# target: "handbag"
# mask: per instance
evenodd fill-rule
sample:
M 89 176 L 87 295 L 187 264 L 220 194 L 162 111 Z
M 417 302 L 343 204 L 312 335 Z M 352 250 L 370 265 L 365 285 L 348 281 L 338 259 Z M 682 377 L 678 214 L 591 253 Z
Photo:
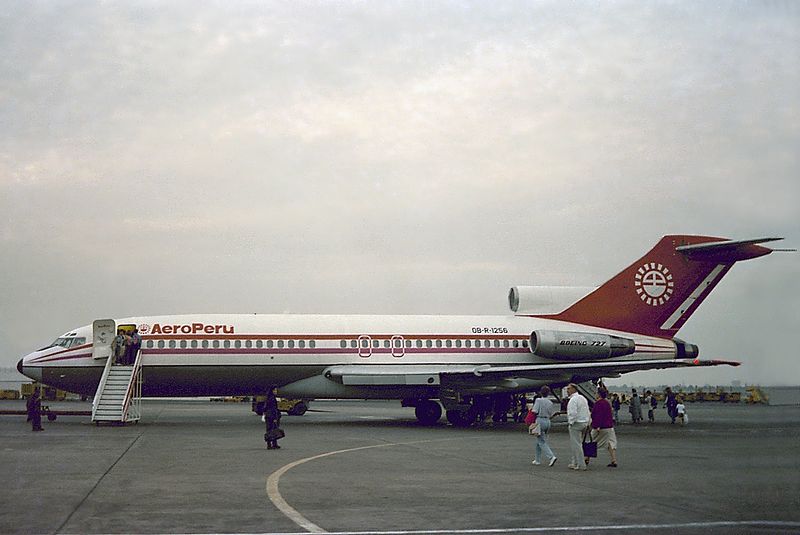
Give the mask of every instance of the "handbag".
M 278 440 L 285 437 L 285 432 L 280 428 L 276 428 L 270 430 L 265 433 L 265 441 L 271 441 Z
M 592 440 L 586 441 L 587 436 L 590 433 L 586 432 L 588 433 L 584 433 L 583 438 L 582 446 L 584 457 L 593 458 L 597 458 L 597 442 Z
M 540 423 L 534 423 L 529 425 L 528 431 L 530 435 L 538 436 L 541 435 L 541 428 L 539 424 Z
M 525 417 L 524 422 L 530 426 L 531 425 L 535 423 L 537 418 L 537 414 L 536 413 L 532 411 L 528 411 L 528 412 Z

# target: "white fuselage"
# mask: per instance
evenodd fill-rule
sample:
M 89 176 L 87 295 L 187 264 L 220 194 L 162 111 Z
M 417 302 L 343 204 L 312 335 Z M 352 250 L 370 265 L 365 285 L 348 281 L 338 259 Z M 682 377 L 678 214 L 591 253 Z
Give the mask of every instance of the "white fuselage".
M 634 339 L 637 347 L 635 353 L 612 360 L 666 359 L 675 357 L 675 344 L 670 340 L 526 316 L 385 316 L 348 315 L 192 315 L 119 318 L 116 325 L 136 324 L 142 336 L 142 359 L 145 396 L 247 395 L 265 391 L 272 384 L 304 397 L 403 398 L 409 396 L 436 397 L 435 389 L 425 385 L 358 387 L 322 384 L 325 368 L 340 365 L 382 365 L 418 367 L 428 365 L 502 365 L 555 364 L 530 352 L 529 337 L 532 331 L 542 329 L 610 334 Z M 84 326 L 58 337 L 61 344 L 31 353 L 21 363 L 25 374 L 66 390 L 90 394 L 94 393 L 105 362 L 92 358 L 92 326 Z M 302 388 L 291 388 L 304 380 Z

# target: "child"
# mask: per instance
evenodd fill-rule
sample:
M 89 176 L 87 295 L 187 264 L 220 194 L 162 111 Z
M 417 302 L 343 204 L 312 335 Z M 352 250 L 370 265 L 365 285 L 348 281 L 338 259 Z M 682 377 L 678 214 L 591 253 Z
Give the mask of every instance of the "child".
M 682 398 L 676 407 L 677 415 L 680 420 L 681 425 L 685 425 L 688 424 L 688 416 L 686 412 L 686 408 L 684 404 Z

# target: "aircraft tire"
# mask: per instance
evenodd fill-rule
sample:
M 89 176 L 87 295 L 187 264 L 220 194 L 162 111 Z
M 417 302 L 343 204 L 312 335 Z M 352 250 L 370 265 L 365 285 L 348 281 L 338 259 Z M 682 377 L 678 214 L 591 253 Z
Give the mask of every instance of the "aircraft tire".
M 288 412 L 289 415 L 296 416 L 302 416 L 309 409 L 306 403 L 301 401 L 294 405 Z
M 466 428 L 474 424 L 477 419 L 477 411 L 473 406 L 466 410 L 447 410 L 446 415 L 448 420 L 453 426 Z
M 442 409 L 439 403 L 433 400 L 420 400 L 416 405 L 415 410 L 415 414 L 421 425 L 430 426 L 436 424 L 441 417 L 442 413 Z

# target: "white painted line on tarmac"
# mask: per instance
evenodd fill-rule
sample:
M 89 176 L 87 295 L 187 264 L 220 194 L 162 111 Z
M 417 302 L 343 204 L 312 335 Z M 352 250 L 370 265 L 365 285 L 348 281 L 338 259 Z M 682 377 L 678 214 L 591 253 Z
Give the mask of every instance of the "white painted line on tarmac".
M 327 535 L 468 535 L 518 533 L 556 532 L 591 531 L 615 531 L 626 530 L 659 529 L 671 530 L 683 528 L 705 528 L 726 527 L 743 528 L 741 527 L 779 528 L 793 529 L 800 528 L 800 522 L 768 521 L 756 520 L 754 521 L 737 521 L 697 522 L 658 524 L 601 525 L 595 526 L 565 526 L 522 528 L 496 528 L 452 530 L 400 530 L 378 531 L 349 531 L 327 532 Z
M 304 463 L 326 457 L 343 453 L 383 447 L 409 445 L 445 441 L 454 439 L 437 439 L 433 440 L 428 440 L 398 443 L 389 443 L 372 445 L 346 449 L 329 452 L 306 458 L 295 461 L 284 466 L 272 473 L 267 479 L 266 488 L 267 495 L 270 500 L 280 511 L 297 525 L 311 533 L 328 533 L 324 529 L 310 521 L 287 503 L 280 493 L 278 486 L 280 479 L 284 473 L 293 468 Z
M 377 531 L 350 531 L 322 532 L 328 535 L 467 535 L 490 534 L 523 533 L 580 531 L 608 531 L 654 529 L 707 528 L 736 528 L 753 527 L 757 528 L 794 529 L 800 528 L 800 522 L 782 521 L 753 520 L 749 521 L 722 521 L 652 524 L 605 525 L 595 526 L 566 526 L 523 528 L 498 528 L 451 530 L 399 530 Z M 233 533 L 223 534 L 216 533 L 203 535 L 299 535 L 295 532 L 266 532 L 258 533 L 237 534 Z

